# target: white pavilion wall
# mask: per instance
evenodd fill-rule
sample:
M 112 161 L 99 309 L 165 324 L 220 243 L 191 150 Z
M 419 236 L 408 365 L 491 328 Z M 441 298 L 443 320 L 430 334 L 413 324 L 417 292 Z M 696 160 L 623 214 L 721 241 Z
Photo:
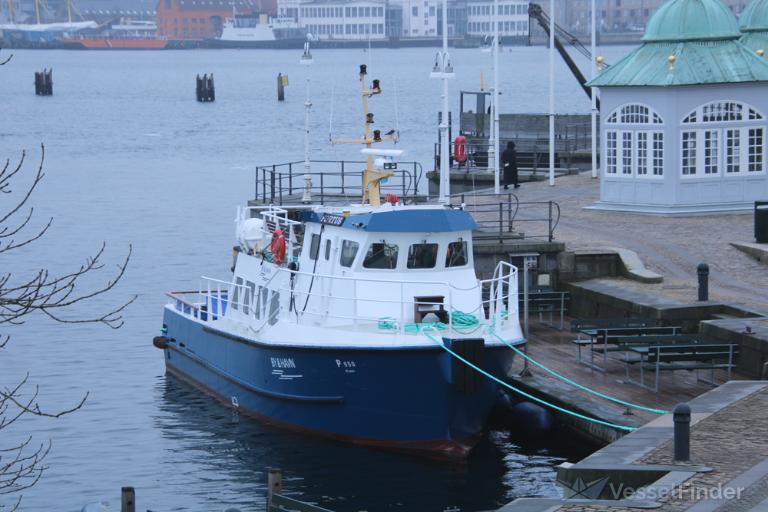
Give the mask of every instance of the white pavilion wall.
M 683 176 L 681 170 L 681 141 L 682 121 L 689 113 L 700 105 L 714 101 L 734 101 L 746 103 L 757 109 L 765 118 L 762 124 L 768 127 L 768 84 L 737 84 L 673 87 L 626 87 L 601 89 L 601 142 L 601 196 L 599 207 L 609 209 L 641 211 L 652 213 L 665 213 L 717 210 L 735 210 L 751 208 L 754 200 L 768 200 L 768 176 L 765 169 L 760 173 L 740 173 L 736 175 L 727 175 L 722 168 L 718 176 Z M 617 128 L 605 124 L 611 112 L 626 103 L 639 103 L 649 106 L 661 116 L 664 122 L 663 127 L 652 127 L 664 131 L 664 177 L 606 174 L 606 131 Z M 768 158 L 766 143 L 768 134 L 768 129 L 764 131 L 763 149 L 764 167 Z M 734 125 L 730 123 L 708 123 L 707 128 L 720 128 Z M 698 147 L 697 158 L 703 158 L 703 147 Z

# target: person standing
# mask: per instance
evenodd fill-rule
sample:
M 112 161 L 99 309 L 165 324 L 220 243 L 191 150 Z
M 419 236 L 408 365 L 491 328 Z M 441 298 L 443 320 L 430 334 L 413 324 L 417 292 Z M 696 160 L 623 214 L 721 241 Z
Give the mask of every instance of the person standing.
M 518 180 L 517 155 L 514 142 L 510 141 L 507 144 L 507 148 L 503 151 L 501 156 L 503 168 L 503 177 L 504 189 L 507 190 L 510 184 L 514 185 L 514 189 L 520 187 Z

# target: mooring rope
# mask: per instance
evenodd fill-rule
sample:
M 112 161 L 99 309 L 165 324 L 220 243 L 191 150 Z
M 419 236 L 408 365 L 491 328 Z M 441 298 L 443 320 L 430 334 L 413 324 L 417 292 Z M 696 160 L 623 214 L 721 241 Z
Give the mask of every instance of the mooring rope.
M 605 399 L 628 407 L 646 411 L 661 415 L 669 413 L 667 411 L 646 407 L 621 400 L 602 393 L 582 385 L 550 369 L 532 358 L 499 336 L 490 327 L 489 332 L 500 341 L 526 360 L 554 376 L 576 387 L 594 395 Z
M 594 418 L 569 410 L 546 401 L 517 388 L 498 378 L 475 365 L 459 355 L 446 346 L 442 341 L 436 339 L 423 329 L 422 333 L 445 350 L 454 357 L 485 376 L 517 393 L 529 399 L 561 412 L 590 422 L 629 432 L 637 430 L 636 428 L 612 423 Z

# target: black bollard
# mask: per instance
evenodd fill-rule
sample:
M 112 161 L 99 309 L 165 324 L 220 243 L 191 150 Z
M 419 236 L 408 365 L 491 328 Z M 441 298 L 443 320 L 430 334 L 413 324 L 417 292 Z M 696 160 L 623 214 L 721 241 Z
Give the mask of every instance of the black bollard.
M 285 97 L 284 89 L 283 78 L 281 73 L 279 73 L 277 77 L 277 91 L 278 101 L 284 101 Z
M 690 460 L 690 433 L 691 411 L 690 406 L 686 404 L 680 404 L 675 407 L 673 412 L 674 432 L 674 461 L 686 462 Z
M 698 280 L 698 301 L 708 301 L 708 288 L 709 268 L 706 263 L 700 263 L 697 268 Z

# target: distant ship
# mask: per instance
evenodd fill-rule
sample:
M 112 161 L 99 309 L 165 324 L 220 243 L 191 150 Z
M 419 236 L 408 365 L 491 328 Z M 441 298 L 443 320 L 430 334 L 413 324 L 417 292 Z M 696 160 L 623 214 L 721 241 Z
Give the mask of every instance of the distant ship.
M 236 15 L 226 20 L 223 26 L 221 37 L 203 40 L 203 46 L 218 48 L 302 48 L 307 36 L 306 30 L 300 27 L 294 19 L 289 17 L 272 17 L 263 14 L 259 15 Z
M 63 38 L 61 42 L 63 47 L 69 49 L 125 50 L 147 50 L 176 49 L 188 47 L 197 47 L 198 41 L 191 40 L 187 41 L 171 40 L 157 36 L 157 27 L 154 21 L 146 21 L 130 20 L 113 25 L 103 33 L 87 33 L 71 35 Z
M 16 23 L 14 17 L 13 2 L 8 3 L 8 13 L 9 23 L 0 24 L 0 42 L 4 45 L 12 47 L 20 47 L 45 48 L 58 46 L 63 37 L 86 30 L 94 30 L 99 28 L 99 24 L 92 20 L 72 21 L 72 5 L 71 0 L 67 0 L 68 21 L 47 23 L 41 23 L 41 9 L 40 0 L 34 1 L 36 23 Z

